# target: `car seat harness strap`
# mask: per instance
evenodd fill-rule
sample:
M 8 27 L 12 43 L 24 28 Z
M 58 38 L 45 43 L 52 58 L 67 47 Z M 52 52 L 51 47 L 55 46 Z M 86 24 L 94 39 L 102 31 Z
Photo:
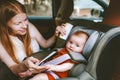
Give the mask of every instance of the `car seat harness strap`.
M 61 63 L 69 59 L 71 59 L 71 57 L 67 54 L 65 54 L 59 57 L 49 61 L 43 64 L 44 65 L 48 64 L 52 64 L 56 65 Z
M 80 59 L 83 60 L 83 58 L 82 54 L 78 53 L 70 53 L 73 55 L 67 54 L 65 54 L 58 57 L 54 59 L 47 62 L 40 64 L 43 65 L 52 64 L 56 65 L 61 63 L 69 59 L 71 59 L 71 57 L 76 58 L 75 57 Z M 55 73 L 51 71 L 47 71 L 48 73 L 52 75 L 55 79 L 59 79 L 59 76 L 55 74 Z M 75 59 L 75 60 L 76 60 L 77 59 Z

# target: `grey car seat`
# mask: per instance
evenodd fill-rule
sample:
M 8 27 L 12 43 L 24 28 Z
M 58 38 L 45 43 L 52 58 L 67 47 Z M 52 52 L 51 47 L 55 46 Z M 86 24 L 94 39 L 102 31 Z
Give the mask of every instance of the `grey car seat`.
M 119 62 L 120 58 L 120 27 L 116 28 L 113 28 L 106 32 L 101 38 L 95 46 L 90 57 L 88 64 L 86 65 L 81 64 L 76 66 L 76 67 L 71 70 L 71 74 L 72 74 L 77 75 L 77 76 L 72 76 L 70 75 L 69 77 L 61 79 L 57 79 L 60 80 L 119 80 L 120 71 L 119 66 L 120 68 L 120 60 Z M 82 69 L 83 69 L 81 73 L 78 74 L 78 75 L 75 73 L 77 72 Z M 117 78 L 119 79 L 113 79 L 116 78 L 116 77 L 117 72 L 118 74 Z
M 119 78 L 120 72 L 120 68 L 119 70 L 120 66 L 120 27 L 116 27 L 118 28 L 114 28 L 108 31 L 101 40 L 96 48 L 94 52 L 96 53 L 94 55 L 91 62 L 94 63 L 92 62 L 96 61 L 93 66 L 94 66 L 94 70 L 93 68 L 90 69 L 93 69 L 94 73 L 95 74 L 93 74 L 96 79 L 99 80 L 120 80 L 120 76 Z M 94 57 L 96 56 L 97 58 Z
M 70 33 L 70 34 L 77 30 L 81 30 L 87 32 L 90 36 L 84 48 L 83 53 L 84 58 L 85 56 L 86 62 L 85 64 L 84 61 L 80 60 L 79 60 L 81 63 L 77 65 L 74 66 L 69 75 L 70 78 L 66 78 L 65 80 L 79 80 L 79 78 L 77 78 L 84 70 L 86 66 L 86 65 L 89 61 L 89 60 L 91 53 L 94 48 L 94 47 L 99 40 L 104 34 L 105 33 L 101 32 L 88 28 L 81 26 L 77 26 L 73 27 L 73 28 Z M 65 46 L 66 41 L 60 38 L 59 37 L 56 44 L 56 48 L 60 48 Z M 60 80 L 62 80 L 61 78 Z

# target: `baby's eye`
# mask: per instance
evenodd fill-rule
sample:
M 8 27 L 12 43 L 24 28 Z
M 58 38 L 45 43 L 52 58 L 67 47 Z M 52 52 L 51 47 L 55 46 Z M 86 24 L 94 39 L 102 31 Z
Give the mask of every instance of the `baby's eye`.
M 72 44 L 72 41 L 69 41 L 70 44 Z
M 81 46 L 77 45 L 75 46 L 79 47 Z

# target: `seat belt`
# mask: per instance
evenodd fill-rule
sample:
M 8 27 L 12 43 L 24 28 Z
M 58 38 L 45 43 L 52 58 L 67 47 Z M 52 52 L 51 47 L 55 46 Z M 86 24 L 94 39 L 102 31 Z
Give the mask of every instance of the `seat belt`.
M 62 55 L 54 59 L 47 62 L 43 62 L 46 60 L 55 54 L 56 54 L 57 51 L 54 51 L 42 60 L 41 61 L 39 65 L 53 64 L 56 65 L 61 63 L 69 59 L 71 59 L 76 62 L 86 62 L 86 60 L 82 54 L 78 53 L 71 53 Z
M 67 54 L 63 54 L 65 55 L 62 55 L 54 59 L 47 62 L 40 64 L 43 65 L 52 64 L 56 65 L 61 63 L 69 59 L 71 59 L 71 57 Z M 47 71 L 47 73 L 51 74 L 55 79 L 59 79 L 59 76 L 57 75 L 52 71 Z
M 40 61 L 39 65 L 38 63 L 39 66 L 43 64 L 44 62 L 45 61 L 49 58 L 53 56 L 53 55 L 57 53 L 57 50 L 54 50 L 54 51 L 50 53 L 50 54 Z
M 69 59 L 71 59 L 71 58 L 68 54 L 64 54 L 64 55 L 58 57 L 54 59 L 44 63 L 43 65 L 49 64 L 53 64 L 56 65 L 61 63 Z
M 65 54 L 60 56 L 54 59 L 44 63 L 40 65 L 47 65 L 47 64 L 53 64 L 56 65 L 59 64 L 69 59 L 71 59 L 71 56 L 69 54 Z M 76 56 L 77 58 L 79 58 L 83 60 L 83 57 L 82 54 L 79 53 L 76 53 L 76 54 L 75 53 L 71 53 L 72 55 L 74 55 L 73 58 Z M 59 79 L 59 76 L 55 74 L 54 72 L 51 71 L 48 71 L 49 74 L 51 74 L 55 79 Z M 53 52 L 54 53 L 54 52 Z M 74 54 L 75 54 L 75 55 Z M 80 55 L 79 54 L 80 54 Z

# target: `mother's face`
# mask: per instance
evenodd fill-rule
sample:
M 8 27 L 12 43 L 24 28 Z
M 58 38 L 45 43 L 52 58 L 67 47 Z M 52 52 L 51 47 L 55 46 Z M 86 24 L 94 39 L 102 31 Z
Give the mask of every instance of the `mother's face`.
M 20 13 L 16 15 L 11 19 L 7 22 L 8 27 L 11 29 L 12 34 L 17 35 L 25 35 L 27 31 L 28 23 L 28 19 L 25 13 Z

